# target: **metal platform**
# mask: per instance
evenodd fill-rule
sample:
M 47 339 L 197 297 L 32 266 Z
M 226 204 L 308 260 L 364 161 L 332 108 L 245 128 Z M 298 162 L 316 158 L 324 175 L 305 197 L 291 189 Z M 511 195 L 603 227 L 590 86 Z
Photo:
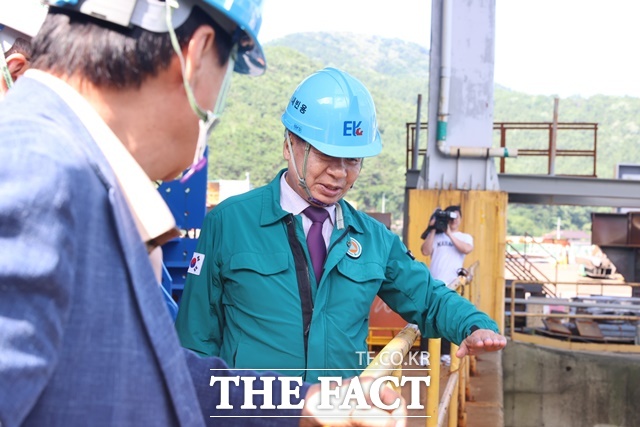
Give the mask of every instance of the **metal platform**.
M 640 181 L 612 179 L 560 176 L 516 174 L 498 174 L 500 190 L 508 193 L 508 203 L 559 205 L 598 206 L 624 208 L 640 208 Z

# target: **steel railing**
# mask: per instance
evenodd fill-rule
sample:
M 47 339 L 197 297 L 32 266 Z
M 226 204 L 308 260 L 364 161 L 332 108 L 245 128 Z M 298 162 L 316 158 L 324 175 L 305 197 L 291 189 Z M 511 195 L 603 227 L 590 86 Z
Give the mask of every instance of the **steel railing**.
M 592 171 L 578 176 L 597 177 L 597 139 L 598 123 L 578 123 L 560 122 L 556 124 L 556 130 L 564 135 L 568 131 L 582 131 L 592 134 L 592 138 L 587 148 L 579 149 L 570 149 L 558 148 L 554 146 L 553 129 L 554 124 L 550 122 L 494 122 L 493 127 L 494 133 L 498 132 L 497 142 L 501 148 L 509 147 L 518 149 L 518 157 L 535 156 L 548 158 L 547 174 L 551 174 L 557 157 L 586 157 L 592 166 Z M 417 147 L 417 153 L 413 143 L 416 139 L 416 122 L 406 122 L 406 166 L 407 170 L 411 169 L 420 156 L 424 156 L 428 152 L 426 148 Z M 548 133 L 548 142 L 546 148 L 534 148 L 522 147 L 523 143 L 516 143 L 514 134 L 528 131 L 543 132 Z M 499 162 L 499 173 L 506 173 L 506 163 L 509 159 L 501 158 Z M 420 123 L 420 132 L 428 130 L 428 123 Z M 426 141 L 428 138 L 419 138 L 419 141 Z
M 507 314 L 509 321 L 508 327 L 510 339 L 531 342 L 532 333 L 523 333 L 523 329 L 516 331 L 516 318 L 566 319 L 573 320 L 606 320 L 618 322 L 636 322 L 636 327 L 640 332 L 640 304 L 635 304 L 632 298 L 627 299 L 630 304 L 592 303 L 578 302 L 555 298 L 516 298 L 516 285 L 524 285 L 533 283 L 529 281 L 514 280 L 509 286 L 509 295 L 504 299 L 511 307 Z M 579 343 L 592 350 L 611 351 L 615 346 L 615 351 L 640 353 L 640 344 L 637 337 L 634 345 L 627 340 L 627 344 L 613 338 L 594 339 L 594 337 L 575 335 L 566 335 L 564 340 L 551 337 L 545 337 L 545 345 L 552 345 L 559 348 L 568 347 L 567 343 Z M 619 314 L 600 314 L 563 312 L 559 313 L 529 312 L 528 305 L 541 305 L 574 308 L 600 308 L 612 311 L 625 311 L 638 314 L 639 315 Z M 555 286 L 576 286 L 576 290 L 581 286 L 600 286 L 602 294 L 604 284 L 600 283 L 568 282 L 555 282 Z M 593 299 L 598 298 L 593 296 L 580 296 L 576 291 L 576 298 Z M 516 311 L 516 304 L 525 306 L 525 311 Z M 634 287 L 640 285 L 633 283 L 625 283 L 624 285 Z

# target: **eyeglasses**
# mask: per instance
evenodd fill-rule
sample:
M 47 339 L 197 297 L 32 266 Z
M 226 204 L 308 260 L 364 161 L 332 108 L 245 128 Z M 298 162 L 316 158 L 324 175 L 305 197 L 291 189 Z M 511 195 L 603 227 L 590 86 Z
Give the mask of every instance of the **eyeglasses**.
M 303 139 L 292 133 L 289 133 L 299 142 L 305 144 L 305 160 L 310 159 L 315 163 L 334 164 L 340 162 L 342 167 L 351 170 L 360 170 L 363 162 L 363 158 L 350 158 L 334 157 L 323 153 L 317 149 L 312 145 Z

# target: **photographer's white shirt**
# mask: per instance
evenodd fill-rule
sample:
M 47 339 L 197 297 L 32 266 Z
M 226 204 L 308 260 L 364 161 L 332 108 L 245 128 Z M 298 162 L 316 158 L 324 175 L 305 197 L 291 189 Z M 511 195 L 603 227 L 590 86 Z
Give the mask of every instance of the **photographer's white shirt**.
M 456 248 L 450 238 L 444 233 L 436 233 L 433 245 L 433 252 L 431 256 L 431 261 L 429 269 L 433 277 L 444 282 L 447 285 L 457 279 L 457 270 L 463 267 L 465 255 Z M 473 246 L 473 236 L 459 231 L 452 233 L 454 237 Z

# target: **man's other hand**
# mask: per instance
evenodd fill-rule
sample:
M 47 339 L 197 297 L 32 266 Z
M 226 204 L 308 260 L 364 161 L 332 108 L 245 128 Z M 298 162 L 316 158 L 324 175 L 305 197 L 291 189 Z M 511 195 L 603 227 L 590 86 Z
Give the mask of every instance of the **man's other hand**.
M 348 405 L 343 405 L 350 382 L 355 380 L 355 378 L 344 380 L 341 386 L 337 387 L 338 391 L 336 397 L 333 392 L 327 402 L 322 402 L 320 384 L 315 384 L 310 387 L 305 398 L 305 402 L 301 416 L 300 427 L 328 426 L 353 427 L 362 427 L 366 426 L 379 427 L 405 427 L 407 414 L 406 403 L 401 394 L 386 386 L 379 387 L 379 398 L 383 406 L 398 407 L 394 409 L 383 409 L 376 406 L 373 402 L 371 396 L 371 385 L 375 379 L 369 377 L 357 378 L 364 393 L 368 408 L 357 408 L 356 399 L 349 399 Z M 331 407 L 327 409 L 319 409 L 320 404 Z M 378 393 L 374 387 L 374 393 Z M 335 385 L 332 390 L 336 389 Z
M 507 342 L 505 337 L 489 329 L 477 329 L 461 343 L 457 352 L 456 353 L 456 357 L 461 358 L 467 355 L 475 355 L 486 352 L 491 352 L 500 350 L 504 348 Z

